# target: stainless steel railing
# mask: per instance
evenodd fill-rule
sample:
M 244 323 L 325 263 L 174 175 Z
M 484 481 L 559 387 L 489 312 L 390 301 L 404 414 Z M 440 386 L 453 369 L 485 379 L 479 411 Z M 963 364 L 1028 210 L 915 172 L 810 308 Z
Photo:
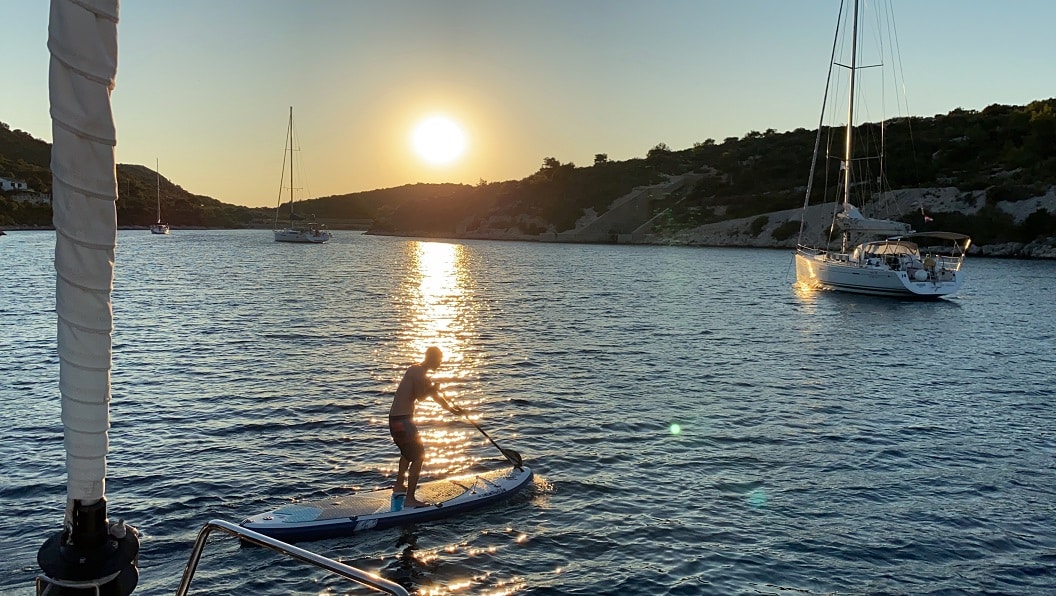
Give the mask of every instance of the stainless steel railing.
M 290 557 L 326 570 L 367 587 L 396 596 L 409 596 L 409 592 L 401 585 L 368 572 L 358 569 L 245 528 L 222 520 L 211 520 L 203 527 L 197 538 L 177 592 L 177 596 L 187 596 L 192 579 L 202 555 L 208 537 L 213 530 L 218 530 L 237 537 L 247 542 L 270 549 Z
M 101 595 L 101 587 L 113 580 L 115 576 L 110 576 L 102 579 L 82 581 L 69 581 L 52 578 L 40 573 L 35 580 L 35 594 L 42 596 L 47 596 L 53 593 L 53 589 L 69 588 L 81 591 L 89 590 L 93 590 L 96 596 Z

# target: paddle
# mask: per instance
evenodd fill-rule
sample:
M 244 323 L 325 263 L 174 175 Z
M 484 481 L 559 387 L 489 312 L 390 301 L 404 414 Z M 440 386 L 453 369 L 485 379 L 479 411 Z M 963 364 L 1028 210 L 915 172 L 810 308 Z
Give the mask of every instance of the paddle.
M 477 428 L 503 455 L 507 459 L 519 470 L 523 471 L 522 465 L 523 461 L 521 455 L 514 450 L 501 448 L 478 424 L 470 419 L 463 413 L 463 417 Z
M 523 461 L 521 455 L 516 451 L 509 449 L 505 449 L 498 445 L 495 440 L 490 437 L 477 423 L 470 419 L 464 411 L 456 407 L 465 420 L 474 425 L 503 455 L 509 461 L 519 470 L 523 471 Z

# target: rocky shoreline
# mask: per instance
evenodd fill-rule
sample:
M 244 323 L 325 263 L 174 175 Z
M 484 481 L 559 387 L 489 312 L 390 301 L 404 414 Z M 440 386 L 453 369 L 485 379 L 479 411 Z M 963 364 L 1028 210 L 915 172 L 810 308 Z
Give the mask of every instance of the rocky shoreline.
M 802 217 L 805 221 L 804 238 L 822 238 L 831 223 L 835 205 L 828 203 L 801 209 L 792 209 L 719 222 L 670 233 L 650 233 L 638 240 L 620 239 L 621 243 L 656 245 L 794 249 L 798 242 L 798 233 L 782 239 L 775 238 L 774 232 L 794 221 L 796 227 Z M 963 192 L 954 187 L 897 190 L 887 194 L 884 199 L 891 209 L 903 213 L 922 209 L 930 213 L 960 212 L 970 215 L 978 212 L 985 203 L 985 191 L 973 191 Z M 986 245 L 972 245 L 968 253 L 970 257 L 1037 259 L 1056 259 L 1056 230 L 1053 235 L 1028 243 L 1014 242 Z M 1056 187 L 1050 187 L 1045 195 L 1015 202 L 1003 201 L 997 203 L 997 207 L 1011 216 L 1016 223 L 1020 223 L 1041 208 L 1056 214 Z M 532 235 L 522 233 L 515 227 L 508 229 L 478 229 L 472 232 L 458 234 L 453 237 L 468 239 L 538 241 L 561 241 L 552 234 Z
M 747 218 L 700 227 L 687 232 L 671 235 L 652 235 L 645 240 L 635 244 L 675 246 L 778 249 L 795 249 L 796 241 L 777 241 L 772 238 L 753 237 L 746 233 L 747 227 L 756 218 Z M 1026 259 L 1056 259 L 1056 236 L 1028 243 L 1015 242 L 991 245 L 973 245 L 968 252 L 970 257 L 980 257 Z M 477 240 L 500 241 L 554 242 L 557 241 L 536 236 L 509 231 L 493 230 L 492 231 L 445 235 L 428 235 L 409 233 L 375 232 L 365 231 L 371 235 L 417 238 L 427 238 L 431 240 Z M 12 226 L 2 229 L 6 232 L 33 231 L 54 231 L 53 227 Z M 139 226 L 121 226 L 119 230 L 146 231 L 150 228 Z M 188 227 L 173 230 L 178 233 L 179 229 L 189 230 L 226 229 L 222 228 Z
M 805 218 L 804 238 L 821 238 L 831 223 L 835 205 L 829 203 L 810 207 L 806 210 L 795 209 L 765 214 L 766 224 L 754 235 L 752 228 L 762 215 L 710 224 L 675 234 L 668 243 L 698 246 L 733 246 L 795 249 L 798 235 L 782 240 L 774 239 L 773 232 L 788 222 L 799 222 L 801 217 Z M 985 191 L 962 192 L 952 187 L 938 188 L 906 189 L 892 192 L 888 198 L 892 208 L 904 213 L 919 209 L 934 213 L 945 212 L 976 213 L 985 203 Z M 1056 230 L 1053 235 L 1028 243 L 1014 242 L 986 245 L 972 245 L 968 251 L 969 256 L 1040 259 L 1056 259 Z M 1002 201 L 997 203 L 997 207 L 1010 215 L 1017 224 L 1042 208 L 1056 214 L 1056 187 L 1052 187 L 1045 195 L 1016 202 Z
M 748 218 L 704 226 L 676 234 L 668 238 L 658 236 L 651 244 L 663 244 L 693 246 L 777 248 L 794 249 L 798 243 L 795 237 L 783 241 L 774 239 L 770 232 L 782 223 L 791 220 L 798 221 L 799 210 L 795 210 L 796 216 L 786 219 L 781 219 L 782 212 L 770 214 L 770 221 L 764 230 L 757 236 L 751 236 L 750 227 L 756 218 Z M 971 257 L 1020 258 L 1027 259 L 1056 259 L 1056 235 L 1028 243 L 1014 242 L 986 245 L 972 245 L 967 253 Z M 815 223 L 815 228 L 821 224 Z
M 800 235 L 786 233 L 790 227 L 798 229 L 799 221 L 804 218 L 804 245 L 824 237 L 831 222 L 835 204 L 827 203 L 803 209 L 792 209 L 713 223 L 674 232 L 655 231 L 639 236 L 621 236 L 612 238 L 620 243 L 652 245 L 795 249 Z M 894 211 L 904 213 L 920 210 L 930 213 L 955 213 L 976 214 L 986 203 L 986 191 L 961 191 L 954 187 L 905 189 L 887 193 L 882 199 Z M 483 226 L 470 231 L 463 229 L 458 233 L 438 235 L 417 233 L 413 230 L 387 231 L 367 231 L 367 234 L 406 237 L 426 237 L 436 239 L 466 239 L 504 241 L 571 242 L 568 236 L 551 231 L 541 234 L 524 234 L 518 225 L 506 223 L 512 227 L 503 228 Z M 968 253 L 970 257 L 1033 259 L 1056 259 L 1056 229 L 1054 234 L 1028 243 L 1016 242 L 971 246 Z M 995 205 L 1010 216 L 1018 224 L 1040 209 L 1056 214 L 1056 187 L 1050 187 L 1044 195 L 1018 201 L 1000 201 Z M 331 229 L 364 229 L 366 222 L 358 221 L 351 228 L 336 222 L 327 222 Z M 6 226 L 4 231 L 35 230 L 49 230 L 53 227 Z M 118 226 L 122 230 L 147 230 L 142 226 Z M 590 225 L 590 218 L 584 217 L 582 225 Z M 178 229 L 211 229 L 200 227 L 187 227 Z

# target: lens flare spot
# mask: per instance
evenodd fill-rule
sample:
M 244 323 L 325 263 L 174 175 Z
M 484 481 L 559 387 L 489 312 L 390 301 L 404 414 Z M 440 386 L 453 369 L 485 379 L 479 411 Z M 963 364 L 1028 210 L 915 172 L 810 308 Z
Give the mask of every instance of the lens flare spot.
M 761 508 L 766 506 L 768 499 L 764 490 L 760 489 L 753 489 L 747 496 L 747 501 L 750 506 L 754 508 Z
M 680 424 L 676 423 L 671 423 L 669 429 L 671 434 L 676 436 L 682 434 L 682 428 Z

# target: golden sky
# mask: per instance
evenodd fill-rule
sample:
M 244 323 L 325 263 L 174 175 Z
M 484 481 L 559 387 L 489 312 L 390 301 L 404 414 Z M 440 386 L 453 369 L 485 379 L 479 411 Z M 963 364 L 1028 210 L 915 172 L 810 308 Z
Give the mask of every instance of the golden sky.
M 154 167 L 189 191 L 239 205 L 274 206 L 278 198 L 289 107 L 294 106 L 304 198 L 420 183 L 518 180 L 539 169 L 545 156 L 589 166 L 598 152 L 617 160 L 642 157 L 659 142 L 680 150 L 702 141 L 758 131 L 816 128 L 839 2 L 835 0 L 662 0 L 538 0 L 531 2 L 468 0 L 229 0 L 182 0 L 178 2 L 122 2 L 118 78 L 112 101 L 118 128 L 117 161 Z M 897 4 L 895 18 L 911 114 L 929 116 L 959 107 L 978 110 L 993 103 L 1023 104 L 1052 96 L 1056 70 L 1056 44 L 1050 42 L 1056 4 L 1045 0 L 995 2 L 936 1 Z M 47 87 L 47 1 L 7 0 L 0 4 L 0 21 L 19 24 L 0 35 L 0 54 L 18 58 L 6 64 L 0 120 L 50 142 Z M 443 115 L 462 130 L 465 146 L 460 158 L 432 164 L 414 150 L 414 127 L 432 115 Z

